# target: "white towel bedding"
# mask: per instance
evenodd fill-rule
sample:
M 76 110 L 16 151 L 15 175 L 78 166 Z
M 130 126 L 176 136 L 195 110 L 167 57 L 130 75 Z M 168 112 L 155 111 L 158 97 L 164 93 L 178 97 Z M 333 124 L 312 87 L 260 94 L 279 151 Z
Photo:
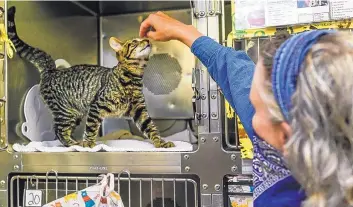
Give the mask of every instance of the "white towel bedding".
M 134 140 L 118 140 L 116 141 L 108 141 L 108 144 L 99 144 L 93 148 L 85 148 L 78 146 L 67 147 L 63 147 L 59 141 L 32 142 L 27 145 L 15 144 L 13 145 L 13 149 L 17 152 L 75 152 L 73 151 L 82 152 L 141 152 L 156 151 L 179 152 L 188 151 L 192 151 L 193 147 L 190 143 L 178 141 L 174 141 L 176 146 L 172 148 L 156 148 L 151 144 L 147 142 L 140 141 Z
M 155 148 L 152 143 L 146 141 L 132 140 L 115 140 L 105 141 L 105 144 L 100 144 L 100 142 L 93 148 L 86 148 L 79 146 L 65 147 L 57 140 L 53 141 L 45 141 L 39 142 L 33 141 L 26 145 L 19 144 L 15 144 L 11 147 L 13 147 L 14 151 L 21 152 L 71 152 L 75 151 L 82 152 L 126 152 L 131 151 L 129 152 L 163 151 L 175 152 L 192 151 L 193 147 L 191 143 L 180 141 L 172 141 L 176 146 L 172 148 Z M 186 130 L 168 137 L 163 138 L 166 140 L 173 140 L 177 136 L 190 136 L 188 130 Z

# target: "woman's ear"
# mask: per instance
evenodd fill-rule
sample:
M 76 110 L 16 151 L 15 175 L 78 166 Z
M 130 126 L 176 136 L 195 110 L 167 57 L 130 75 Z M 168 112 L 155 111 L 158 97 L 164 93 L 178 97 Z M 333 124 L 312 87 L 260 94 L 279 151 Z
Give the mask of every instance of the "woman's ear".
M 281 127 L 284 133 L 287 138 L 291 136 L 292 132 L 291 133 L 291 128 L 289 124 L 287 122 L 283 121 L 281 124 Z
M 278 149 L 279 149 L 283 152 L 281 153 L 285 153 L 285 148 L 284 148 L 286 143 L 288 139 L 291 135 L 291 128 L 289 124 L 286 122 L 284 121 L 280 123 L 279 127 L 278 136 L 277 136 L 279 140 L 278 141 Z
M 117 52 L 121 50 L 122 46 L 122 42 L 118 39 L 114 37 L 111 37 L 109 40 L 110 47 L 115 51 Z
M 283 144 L 282 148 L 282 152 L 284 156 L 288 156 L 288 152 L 286 148 L 284 147 L 286 142 L 288 141 L 288 139 L 292 134 L 291 128 L 289 124 L 286 122 L 282 122 L 280 125 L 282 133 L 283 133 L 283 137 L 281 141 Z

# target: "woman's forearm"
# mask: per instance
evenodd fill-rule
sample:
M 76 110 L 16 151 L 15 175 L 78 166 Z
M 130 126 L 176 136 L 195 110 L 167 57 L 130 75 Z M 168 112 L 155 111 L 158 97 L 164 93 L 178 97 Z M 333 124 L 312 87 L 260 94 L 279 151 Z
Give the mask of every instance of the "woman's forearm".
M 178 40 L 186 45 L 191 48 L 191 47 L 195 40 L 202 36 L 203 36 L 196 28 L 190 25 L 181 25 L 179 31 L 178 29 L 176 37 L 177 39 Z
M 214 80 L 220 87 L 225 97 L 232 107 L 236 110 L 239 117 L 243 124 L 246 131 L 250 138 L 252 138 L 254 134 L 252 126 L 252 120 L 254 113 L 254 109 L 250 101 L 249 97 L 251 85 L 255 68 L 255 64 L 245 52 L 241 51 L 235 51 L 233 48 L 225 47 L 219 44 L 212 39 L 206 36 L 201 36 L 195 40 L 191 47 L 192 51 L 195 55 L 207 68 L 209 73 Z

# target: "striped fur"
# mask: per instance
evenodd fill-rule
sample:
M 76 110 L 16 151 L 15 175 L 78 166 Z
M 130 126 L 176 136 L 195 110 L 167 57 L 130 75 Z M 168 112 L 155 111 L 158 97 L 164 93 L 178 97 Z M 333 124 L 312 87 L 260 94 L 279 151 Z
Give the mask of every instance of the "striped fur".
M 119 62 L 118 66 L 110 68 L 92 65 L 76 65 L 69 68 L 60 69 L 56 69 L 54 60 L 47 54 L 39 49 L 31 47 L 19 38 L 16 31 L 15 20 L 15 6 L 8 9 L 8 33 L 9 37 L 14 44 L 19 55 L 30 62 L 37 67 L 40 72 L 40 92 L 43 100 L 52 112 L 56 137 L 61 141 L 64 146 L 81 145 L 88 147 L 94 147 L 96 143 L 96 139 L 103 118 L 112 116 L 119 117 L 132 117 L 137 126 L 144 135 L 144 136 L 152 141 L 155 147 L 172 147 L 175 145 L 171 142 L 166 142 L 161 138 L 157 128 L 148 114 L 142 88 L 143 71 L 149 56 L 151 49 L 151 45 L 148 39 L 135 39 L 127 41 L 123 44 L 115 38 L 110 38 L 110 45 L 116 51 L 116 55 Z M 79 143 L 73 139 L 72 134 L 75 129 L 87 114 L 86 126 L 82 143 Z

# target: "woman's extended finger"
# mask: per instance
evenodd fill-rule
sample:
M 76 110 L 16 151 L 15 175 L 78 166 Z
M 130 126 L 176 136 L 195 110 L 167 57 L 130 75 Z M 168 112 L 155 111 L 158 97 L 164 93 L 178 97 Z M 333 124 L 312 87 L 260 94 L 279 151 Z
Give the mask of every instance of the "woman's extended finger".
M 146 36 L 147 33 L 153 25 L 152 24 L 150 17 L 149 17 L 141 23 L 140 28 L 139 35 L 141 38 Z
M 158 33 L 154 31 L 149 31 L 146 35 L 147 37 L 153 40 L 160 41 L 161 40 L 160 37 L 159 33 Z
M 163 17 L 169 19 L 173 19 L 171 17 L 160 11 L 159 10 L 156 14 Z

